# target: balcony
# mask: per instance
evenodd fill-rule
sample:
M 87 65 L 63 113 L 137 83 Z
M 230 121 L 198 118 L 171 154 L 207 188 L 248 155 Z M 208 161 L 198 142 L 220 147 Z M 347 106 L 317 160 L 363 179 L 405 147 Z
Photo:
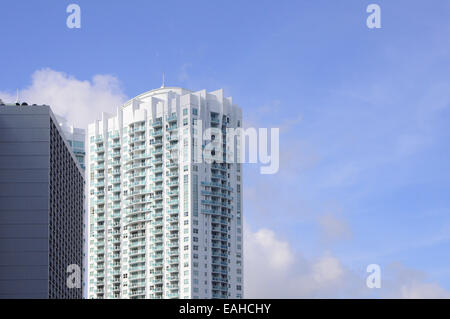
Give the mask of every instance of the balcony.
M 150 142 L 150 145 L 157 146 L 162 145 L 163 143 L 162 137 L 161 139 L 155 139 Z
M 150 134 L 152 137 L 156 137 L 161 136 L 163 135 L 163 131 L 161 129 L 159 130 L 155 130 Z
M 161 261 L 156 261 L 152 263 L 150 263 L 150 266 L 156 268 L 163 267 L 163 262 Z
M 168 116 L 167 119 L 168 122 L 172 122 L 177 121 L 177 115 L 175 114 Z
M 166 147 L 166 150 L 177 150 L 178 148 L 178 144 L 174 143 L 176 144 L 172 144 Z
M 178 189 L 176 190 L 172 190 L 167 193 L 170 197 L 177 196 L 178 196 L 179 192 Z
M 130 152 L 140 151 L 141 150 L 145 150 L 146 148 L 146 146 L 144 145 L 138 145 L 140 146 L 130 147 Z
M 146 129 L 145 125 L 140 125 L 142 126 L 136 126 L 132 128 L 130 128 L 129 132 L 132 133 L 141 132 L 146 130 Z
M 179 271 L 178 267 L 170 267 L 166 270 L 170 273 L 178 273 L 178 269 Z
M 168 221 L 166 222 L 173 223 L 178 223 L 178 218 L 176 217 L 172 217 L 165 219 Z
M 168 298 L 173 299 L 179 298 L 179 296 L 178 292 L 176 293 L 168 293 L 167 296 Z
M 142 255 L 146 253 L 146 250 L 144 249 L 131 249 L 129 255 L 132 256 L 138 255 Z
M 136 136 L 132 138 L 130 138 L 130 143 L 141 142 L 145 141 L 145 134 L 137 136 Z
M 172 135 L 168 135 L 167 138 L 168 141 L 178 141 L 178 134 L 170 134 Z
M 114 142 L 116 143 L 111 143 L 110 146 L 112 148 L 120 148 L 121 147 L 121 143 L 119 142 Z
M 176 215 L 180 212 L 179 211 L 178 209 L 171 209 L 167 210 L 167 213 L 170 215 Z
M 179 235 L 177 234 L 169 234 L 165 236 L 167 237 L 165 238 L 167 238 L 171 240 L 175 240 L 179 238 Z
M 167 186 L 172 187 L 178 186 L 179 184 L 178 180 L 174 180 L 176 181 L 171 181 L 167 183 Z
M 138 282 L 134 282 L 130 283 L 130 288 L 141 288 L 145 287 L 145 281 L 136 281 Z
M 178 162 L 170 162 L 172 163 L 168 163 L 167 162 L 166 167 L 170 169 L 174 168 L 178 168 Z
M 162 218 L 163 217 L 163 213 L 161 212 L 157 212 L 159 213 L 152 213 L 152 215 L 150 215 L 154 218 Z
M 155 120 L 151 123 L 153 128 L 160 127 L 162 126 L 162 120 L 160 119 L 156 119 L 158 120 Z
M 211 182 L 201 182 L 201 185 L 211 187 L 220 188 L 225 189 L 229 191 L 234 191 L 232 190 L 234 189 L 229 186 L 217 183 Z

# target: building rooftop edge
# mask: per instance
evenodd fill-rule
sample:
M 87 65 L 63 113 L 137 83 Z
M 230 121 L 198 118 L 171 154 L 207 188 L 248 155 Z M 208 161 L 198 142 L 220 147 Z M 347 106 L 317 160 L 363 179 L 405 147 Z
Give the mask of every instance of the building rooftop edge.
M 141 98 L 147 95 L 154 94 L 155 94 L 159 91 L 166 91 L 168 92 L 172 90 L 180 90 L 185 91 L 190 93 L 194 93 L 194 91 L 180 87 L 168 87 L 164 86 L 166 87 L 162 87 L 150 90 L 142 93 L 130 99 L 124 103 L 123 103 L 121 107 L 124 107 L 130 104 L 136 99 Z M 165 92 L 160 92 L 163 93 Z
M 7 107 L 17 109 L 17 108 L 21 108 L 25 110 L 32 111 L 34 107 L 36 109 L 40 108 L 47 109 L 48 109 L 48 113 L 50 117 L 53 121 L 66 146 L 70 153 L 76 165 L 80 172 L 83 176 L 84 178 L 84 171 L 76 158 L 75 154 L 72 148 L 69 144 L 67 140 L 67 136 L 64 133 L 55 114 L 52 109 L 51 106 L 44 104 L 34 104 L 30 105 L 30 104 L 25 105 L 9 104 L 0 104 L 1 107 Z

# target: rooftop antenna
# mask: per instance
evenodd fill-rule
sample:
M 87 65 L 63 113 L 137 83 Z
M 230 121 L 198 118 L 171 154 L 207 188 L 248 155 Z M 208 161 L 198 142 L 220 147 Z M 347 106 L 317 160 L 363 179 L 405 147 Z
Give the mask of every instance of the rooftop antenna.
M 163 71 L 162 78 L 162 84 L 161 88 L 165 88 L 165 74 Z

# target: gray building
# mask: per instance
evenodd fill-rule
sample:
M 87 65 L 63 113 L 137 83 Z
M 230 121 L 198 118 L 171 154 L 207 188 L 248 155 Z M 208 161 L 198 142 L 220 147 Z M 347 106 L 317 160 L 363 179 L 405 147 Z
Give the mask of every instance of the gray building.
M 0 298 L 82 298 L 82 289 L 77 275 L 83 264 L 83 223 L 84 181 L 83 172 L 56 119 L 49 106 L 7 105 L 0 105 Z

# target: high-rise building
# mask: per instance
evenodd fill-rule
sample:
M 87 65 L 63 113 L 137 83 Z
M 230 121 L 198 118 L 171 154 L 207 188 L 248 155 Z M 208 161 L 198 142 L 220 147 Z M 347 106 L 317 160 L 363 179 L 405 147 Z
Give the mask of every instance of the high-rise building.
M 85 145 L 85 129 L 77 128 L 73 126 L 75 125 L 69 123 L 66 118 L 59 115 L 55 114 L 55 117 L 58 122 L 59 126 L 62 131 L 67 142 L 71 148 L 80 166 L 84 173 L 85 169 L 85 158 L 86 154 Z M 86 259 L 87 244 L 83 236 L 83 267 L 83 285 L 86 285 L 85 270 L 86 266 L 87 258 Z M 87 214 L 85 213 L 87 210 L 87 204 L 85 201 L 84 205 L 85 207 L 83 228 L 85 229 L 85 225 L 87 224 Z M 85 287 L 83 287 L 83 297 L 85 294 Z M 86 195 L 86 188 L 85 193 Z
M 208 93 L 204 90 L 195 92 L 180 88 L 164 86 L 140 95 L 121 106 L 115 115 L 104 114 L 88 128 L 89 150 L 88 162 L 89 192 L 89 225 L 88 298 L 243 298 L 243 236 L 242 213 L 242 172 L 240 163 L 223 163 L 222 157 L 234 153 L 226 138 L 219 139 L 219 133 L 225 136 L 227 129 L 241 126 L 242 112 L 222 90 Z M 197 138 L 213 127 L 215 133 L 209 134 L 210 138 L 223 146 L 223 151 L 213 149 L 204 153 L 208 148 L 207 143 Z M 197 156 L 200 149 L 200 161 Z
M 74 153 L 76 158 L 83 170 L 85 169 L 85 129 L 77 128 L 72 125 L 70 125 L 64 117 L 56 115 L 56 118 L 60 127 L 64 134 L 66 140 L 71 147 Z
M 83 225 L 84 179 L 82 170 L 63 134 L 49 106 L 24 105 L 0 105 L 0 298 L 82 298 L 82 289 L 80 285 L 83 254 Z

